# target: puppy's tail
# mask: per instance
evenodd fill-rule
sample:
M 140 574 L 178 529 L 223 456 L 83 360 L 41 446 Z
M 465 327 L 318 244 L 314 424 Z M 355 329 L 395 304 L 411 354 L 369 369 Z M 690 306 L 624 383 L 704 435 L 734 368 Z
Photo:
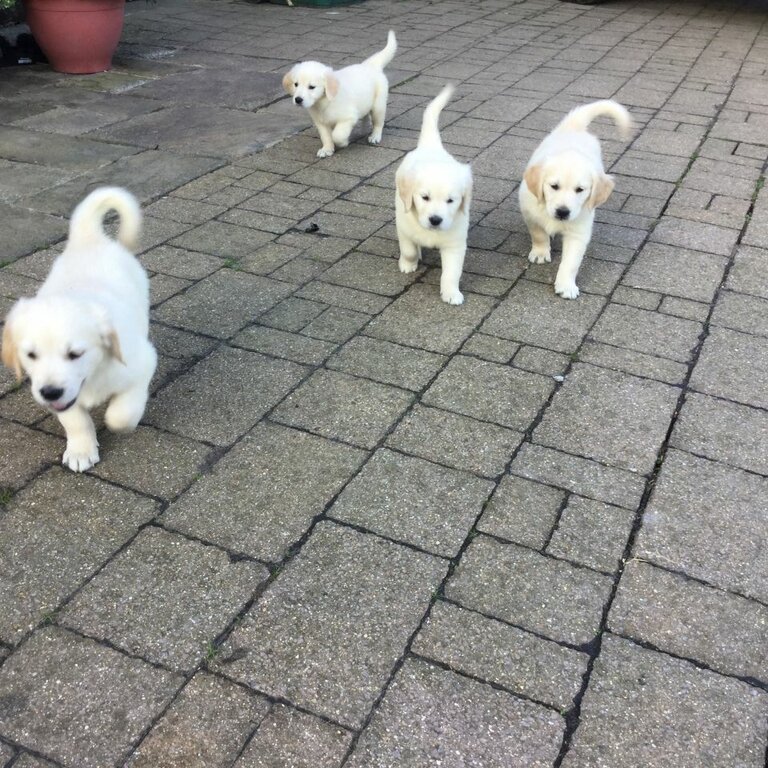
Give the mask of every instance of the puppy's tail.
M 601 100 L 576 108 L 568 113 L 554 131 L 586 131 L 591 122 L 596 118 L 603 115 L 611 117 L 619 128 L 622 138 L 627 139 L 632 128 L 632 119 L 626 108 L 614 100 Z
M 424 112 L 418 145 L 419 148 L 441 148 L 442 144 L 439 131 L 439 116 L 443 109 L 450 99 L 454 91 L 454 86 L 450 84 L 445 86 L 441 92 L 429 103 Z
M 391 29 L 388 33 L 387 43 L 384 49 L 372 55 L 362 63 L 369 65 L 381 70 L 389 64 L 393 58 L 397 50 L 397 41 L 394 33 Z
M 119 221 L 117 240 L 131 251 L 135 250 L 141 227 L 141 210 L 135 197 L 125 189 L 117 187 L 101 187 L 90 193 L 75 209 L 70 220 L 69 241 L 85 245 L 106 237 L 102 222 L 106 214 L 113 210 L 118 213 Z

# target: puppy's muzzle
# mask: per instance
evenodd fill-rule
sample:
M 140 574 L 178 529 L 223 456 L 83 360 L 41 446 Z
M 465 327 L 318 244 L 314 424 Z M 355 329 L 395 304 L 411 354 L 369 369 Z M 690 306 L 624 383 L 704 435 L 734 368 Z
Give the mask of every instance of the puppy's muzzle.
M 40 388 L 40 394 L 45 401 L 50 402 L 58 400 L 64 394 L 64 390 L 63 388 L 47 385 Z
M 437 215 L 433 215 L 428 218 L 430 223 L 432 227 L 437 227 L 442 223 L 443 219 L 443 218 Z
M 294 96 L 294 101 L 297 105 L 301 105 L 303 102 L 303 97 L 297 96 L 295 98 Z
M 555 211 L 556 218 L 559 220 L 564 221 L 568 219 L 571 213 L 569 208 L 562 206 L 563 207 L 558 207 Z

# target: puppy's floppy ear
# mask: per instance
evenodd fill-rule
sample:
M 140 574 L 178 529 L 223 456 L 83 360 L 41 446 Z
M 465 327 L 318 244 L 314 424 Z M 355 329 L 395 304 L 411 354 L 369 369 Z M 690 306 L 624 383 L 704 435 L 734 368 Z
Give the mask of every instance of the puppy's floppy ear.
M 16 307 L 13 308 L 7 317 L 4 325 L 2 339 L 2 363 L 14 371 L 16 378 L 20 381 L 22 377 L 22 370 L 15 336 L 14 317 Z
M 96 321 L 101 343 L 110 355 L 125 366 L 118 335 L 106 310 L 103 306 L 94 303 L 91 308 Z
M 283 77 L 282 80 L 282 85 L 285 91 L 289 94 L 293 95 L 293 85 L 294 81 L 293 70 L 289 70 Z
M 610 176 L 605 174 L 601 174 L 594 179 L 588 203 L 590 207 L 595 208 L 605 203 L 610 196 L 615 186 L 614 179 Z
M 535 195 L 540 203 L 544 203 L 543 182 L 544 175 L 543 172 L 543 166 L 539 165 L 534 165 L 529 167 L 525 170 L 524 179 L 526 184 L 530 192 Z
M 326 73 L 325 78 L 325 94 L 327 99 L 332 100 L 337 96 L 340 85 L 339 80 L 330 68 Z
M 411 174 L 396 174 L 396 181 L 397 191 L 404 205 L 406 212 L 410 210 L 413 204 L 413 199 L 415 183 L 415 180 Z
M 473 180 L 470 166 L 466 166 L 466 177 L 460 206 L 460 210 L 466 214 L 468 214 L 471 201 L 473 186 Z
M 108 351 L 116 360 L 125 365 L 120 345 L 119 338 L 114 328 L 110 328 L 104 339 L 104 344 Z

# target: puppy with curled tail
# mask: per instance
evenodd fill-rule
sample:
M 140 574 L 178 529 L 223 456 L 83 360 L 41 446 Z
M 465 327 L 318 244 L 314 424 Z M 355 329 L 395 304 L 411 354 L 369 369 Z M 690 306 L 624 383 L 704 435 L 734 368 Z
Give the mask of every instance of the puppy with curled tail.
M 558 234 L 562 236 L 562 256 L 555 282 L 555 293 L 567 299 L 576 299 L 579 294 L 576 277 L 591 236 L 596 208 L 608 199 L 614 188 L 614 180 L 605 173 L 598 139 L 587 131 L 590 124 L 598 116 L 610 116 L 617 125 L 623 138 L 628 138 L 633 122 L 626 108 L 613 100 L 602 100 L 573 109 L 541 143 L 534 152 L 525 171 L 519 190 L 520 207 L 531 236 L 532 246 L 528 259 L 533 263 L 551 262 L 550 237 Z
M 84 472 L 99 461 L 98 441 L 89 409 L 109 400 L 104 421 L 113 432 L 135 429 L 144 412 L 150 381 L 156 366 L 157 354 L 148 339 L 149 319 L 149 285 L 146 273 L 133 254 L 141 227 L 141 213 L 137 200 L 123 188 L 105 187 L 93 191 L 76 207 L 70 222 L 68 243 L 34 298 L 21 298 L 11 309 L 3 329 L 2 360 L 21 379 L 24 372 L 29 376 L 34 400 L 57 416 L 65 431 L 67 443 L 62 462 L 75 472 Z M 120 216 L 116 241 L 108 237 L 103 228 L 103 217 L 113 209 Z
M 459 286 L 467 244 L 472 186 L 472 175 L 470 166 L 457 161 L 444 149 L 439 132 L 439 116 L 453 94 L 453 86 L 448 85 L 425 109 L 417 148 L 408 153 L 396 172 L 396 226 L 400 250 L 399 269 L 407 274 L 417 269 L 422 246 L 440 249 L 442 271 L 440 285 L 441 299 L 447 303 L 457 305 L 463 303 L 464 298 Z
M 351 132 L 358 121 L 370 114 L 372 129 L 368 141 L 372 144 L 377 144 L 381 141 L 388 96 L 388 80 L 383 70 L 392 61 L 397 49 L 395 33 L 390 30 L 385 48 L 371 56 L 361 63 L 349 66 L 337 71 L 316 61 L 308 61 L 297 64 L 283 76 L 283 87 L 292 96 L 294 103 L 307 109 L 320 135 L 322 145 L 316 156 L 321 158 L 331 156 L 337 147 L 344 147 L 348 145 Z

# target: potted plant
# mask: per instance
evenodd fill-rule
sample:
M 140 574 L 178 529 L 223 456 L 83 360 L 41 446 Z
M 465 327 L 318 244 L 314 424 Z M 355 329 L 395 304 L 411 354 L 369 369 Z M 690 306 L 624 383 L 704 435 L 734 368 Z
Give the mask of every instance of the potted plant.
M 124 20 L 125 0 L 24 0 L 27 22 L 34 37 L 54 70 L 66 73 L 81 74 L 98 72 L 110 69 L 113 55 L 121 36 Z

